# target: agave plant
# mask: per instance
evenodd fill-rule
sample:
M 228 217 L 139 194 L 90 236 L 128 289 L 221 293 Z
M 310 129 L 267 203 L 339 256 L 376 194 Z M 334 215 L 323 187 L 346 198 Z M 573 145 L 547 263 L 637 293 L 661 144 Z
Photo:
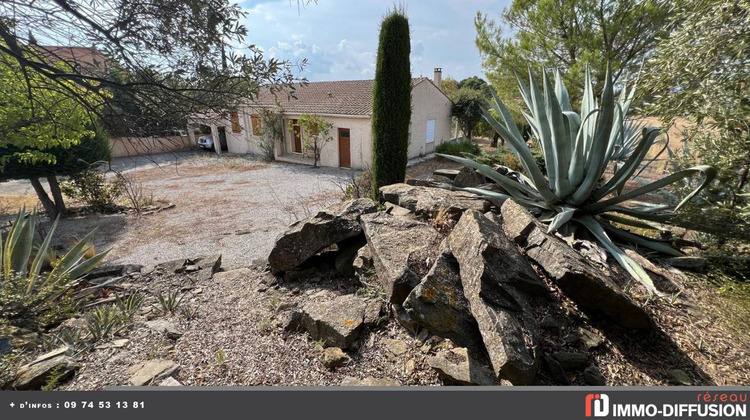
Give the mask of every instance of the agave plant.
M 676 211 L 703 189 L 718 174 L 714 167 L 702 165 L 682 170 L 659 180 L 624 193 L 623 188 L 639 169 L 660 132 L 659 128 L 642 128 L 636 142 L 631 144 L 632 153 L 616 167 L 610 177 L 605 175 L 618 147 L 625 144 L 628 131 L 624 117 L 633 97 L 633 90 L 623 89 L 619 100 L 615 99 L 613 84 L 608 69 L 605 85 L 599 102 L 595 97 L 590 74 L 587 69 L 580 114 L 573 111 L 568 93 L 559 71 L 554 72 L 554 88 L 545 70 L 541 89 L 530 69 L 528 86 L 518 77 L 521 94 L 529 110 L 524 116 L 530 125 L 535 139 L 543 152 L 547 176 L 543 174 L 506 107 L 494 93 L 492 107 L 500 118 L 496 119 L 485 109 L 484 118 L 504 139 L 519 159 L 525 174 L 519 182 L 469 159 L 445 155 L 440 155 L 475 169 L 499 185 L 503 193 L 477 188 L 464 189 L 484 196 L 499 205 L 508 198 L 528 208 L 543 222 L 548 223 L 549 233 L 558 231 L 568 238 L 587 230 L 635 278 L 651 292 L 655 291 L 652 281 L 644 269 L 615 243 L 613 239 L 675 256 L 683 254 L 665 242 L 640 236 L 615 226 L 612 222 L 622 225 L 651 228 L 670 223 Z M 698 185 L 677 205 L 652 204 L 633 200 L 671 184 L 700 174 L 704 175 Z
M 24 208 L 18 214 L 4 241 L 0 232 L 0 300 L 3 306 L 3 317 L 8 319 L 34 316 L 46 311 L 53 310 L 53 302 L 63 293 L 75 285 L 80 278 L 91 270 L 104 259 L 108 251 L 97 254 L 89 258 L 85 257 L 94 234 L 93 231 L 78 242 L 66 253 L 56 261 L 48 271 L 43 271 L 52 237 L 59 221 L 54 222 L 47 235 L 38 247 L 32 260 L 32 253 L 37 219 L 37 215 L 34 211 L 25 219 L 26 212 Z

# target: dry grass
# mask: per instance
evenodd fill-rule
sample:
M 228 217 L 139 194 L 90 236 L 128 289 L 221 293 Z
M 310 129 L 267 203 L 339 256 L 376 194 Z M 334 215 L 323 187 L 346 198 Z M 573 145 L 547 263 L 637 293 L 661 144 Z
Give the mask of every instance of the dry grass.
M 19 210 L 24 207 L 28 210 L 36 208 L 40 203 L 38 199 L 35 195 L 0 195 L 0 216 L 8 216 L 16 214 Z

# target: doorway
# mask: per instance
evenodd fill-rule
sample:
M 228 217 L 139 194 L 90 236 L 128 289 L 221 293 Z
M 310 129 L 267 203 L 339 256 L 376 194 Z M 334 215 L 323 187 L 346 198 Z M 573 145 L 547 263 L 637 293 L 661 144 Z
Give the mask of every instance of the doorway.
M 228 147 L 226 133 L 226 128 L 224 127 L 219 127 L 218 129 L 219 139 L 220 149 L 223 153 L 224 152 L 228 151 Z
M 297 119 L 291 119 L 292 130 L 293 144 L 295 153 L 302 153 L 301 130 Z
M 339 167 L 351 168 L 350 143 L 350 130 L 347 128 L 339 128 L 338 131 L 339 163 Z

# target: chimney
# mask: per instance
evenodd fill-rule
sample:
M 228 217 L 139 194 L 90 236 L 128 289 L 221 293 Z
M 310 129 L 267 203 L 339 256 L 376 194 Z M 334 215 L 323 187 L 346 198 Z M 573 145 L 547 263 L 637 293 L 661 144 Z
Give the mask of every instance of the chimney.
M 434 76 L 433 81 L 436 86 L 440 89 L 441 89 L 442 72 L 442 68 L 434 68 Z

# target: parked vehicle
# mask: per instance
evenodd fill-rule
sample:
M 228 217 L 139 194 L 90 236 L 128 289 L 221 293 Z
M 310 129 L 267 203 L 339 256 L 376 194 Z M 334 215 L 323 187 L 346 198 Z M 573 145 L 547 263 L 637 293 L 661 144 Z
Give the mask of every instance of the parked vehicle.
M 199 138 L 198 144 L 200 148 L 208 150 L 214 150 L 214 143 L 213 139 L 211 135 L 204 135 Z

